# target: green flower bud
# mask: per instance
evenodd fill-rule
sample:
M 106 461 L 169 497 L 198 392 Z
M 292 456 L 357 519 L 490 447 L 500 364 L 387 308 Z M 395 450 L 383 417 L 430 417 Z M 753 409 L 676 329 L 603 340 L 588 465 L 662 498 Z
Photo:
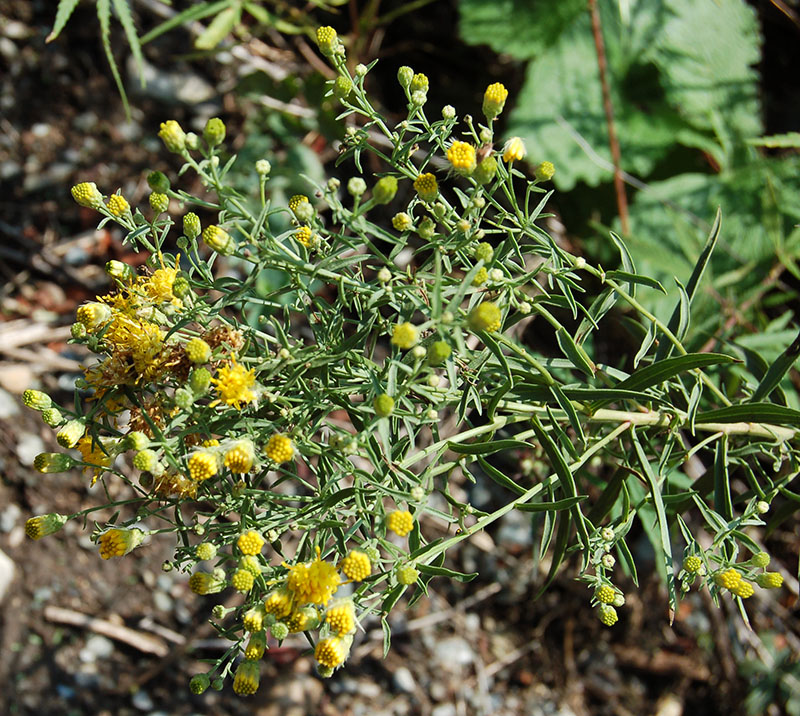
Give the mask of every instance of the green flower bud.
M 56 436 L 56 440 L 61 447 L 68 448 L 73 448 L 85 433 L 85 423 L 83 419 L 73 419 L 66 423 L 58 432 Z
M 263 159 L 256 161 L 255 166 L 256 171 L 259 176 L 264 177 L 270 174 L 271 170 L 271 164 L 267 159 Z
M 125 450 L 133 450 L 138 452 L 147 448 L 150 444 L 150 439 L 144 432 L 138 431 L 132 431 L 125 436 L 123 446 Z
M 356 76 L 360 77 L 364 77 L 368 72 L 368 67 L 362 63 L 358 63 L 354 69 Z
M 770 557 L 768 553 L 762 551 L 755 554 L 750 560 L 753 565 L 759 568 L 764 568 L 768 566 L 770 562 Z
M 395 229 L 399 231 L 406 231 L 411 228 L 412 224 L 412 219 L 408 214 L 404 212 L 400 212 L 395 215 L 392 219 L 392 224 Z
M 214 147 L 220 144 L 224 141 L 226 134 L 226 129 L 225 125 L 221 119 L 216 117 L 208 119 L 203 131 L 203 137 L 209 147 Z
M 379 417 L 387 417 L 392 414 L 394 408 L 395 402 L 393 398 L 387 394 L 384 393 L 376 397 L 373 402 L 373 406 L 376 413 Z
M 30 518 L 26 521 L 25 532 L 27 537 L 34 540 L 38 540 L 45 536 L 58 532 L 67 521 L 67 517 L 58 513 L 49 513 Z
M 173 282 L 173 287 L 172 291 L 175 296 L 180 299 L 183 299 L 189 296 L 192 292 L 191 286 L 188 279 L 184 276 L 178 275 Z
M 450 357 L 452 351 L 450 345 L 444 341 L 436 341 L 429 346 L 428 351 L 428 363 L 433 366 L 441 365 L 444 362 Z
M 377 204 L 388 204 L 393 200 L 396 194 L 398 185 L 397 178 L 393 176 L 384 176 L 378 180 L 373 189 L 373 198 Z
M 413 93 L 419 91 L 427 93 L 429 88 L 429 81 L 426 75 L 422 73 L 416 73 L 412 78 L 409 87 L 410 92 Z
M 493 180 L 497 171 L 497 162 L 494 156 L 490 155 L 481 161 L 477 166 L 473 173 L 473 177 L 481 184 L 487 184 Z
M 160 472 L 159 467 L 159 463 L 156 452 L 151 449 L 143 449 L 137 453 L 133 459 L 133 467 L 143 472 L 147 472 L 156 473 Z
M 478 245 L 473 253 L 474 258 L 477 260 L 482 260 L 486 264 L 490 264 L 494 256 L 494 251 L 492 246 L 489 243 L 483 242 L 478 244 Z
M 468 315 L 467 322 L 470 329 L 474 331 L 484 331 L 491 332 L 499 330 L 502 324 L 502 315 L 498 306 L 492 302 L 484 301 L 473 308 Z
M 211 381 L 211 374 L 205 367 L 199 367 L 192 370 L 189 377 L 189 386 L 194 394 L 199 396 L 205 394 L 209 389 Z
M 135 272 L 129 265 L 117 260 L 110 260 L 105 265 L 105 269 L 107 274 L 116 279 L 123 282 L 129 282 L 133 280 L 135 276 Z
M 169 197 L 165 194 L 155 192 L 150 194 L 149 200 L 150 207 L 158 214 L 166 212 L 169 207 Z
M 189 684 L 189 688 L 192 693 L 196 695 L 202 695 L 209 687 L 211 683 L 207 674 L 197 674 L 192 677 Z
M 42 421 L 49 426 L 54 428 L 58 426 L 62 423 L 63 419 L 62 415 L 57 408 L 50 408 L 41 412 Z
M 211 688 L 216 691 L 221 691 L 224 687 L 224 678 L 218 677 L 211 682 Z
M 76 185 L 71 188 L 71 193 L 73 198 L 79 205 L 84 207 L 98 209 L 104 205 L 103 199 L 103 195 L 98 189 L 94 182 L 84 182 Z
M 352 177 L 347 184 L 347 191 L 354 197 L 359 197 L 365 193 L 367 189 L 367 185 L 363 178 L 359 177 Z
M 307 201 L 299 204 L 294 213 L 298 221 L 305 223 L 311 223 L 315 216 L 315 211 L 313 205 Z
M 77 462 L 69 455 L 61 453 L 41 453 L 34 458 L 34 468 L 41 473 L 55 473 L 64 472 L 72 468 Z
M 174 399 L 175 397 L 175 404 L 181 409 L 188 412 L 192 407 L 194 403 L 194 396 L 193 392 L 184 388 L 178 388 L 175 392 Z
M 602 623 L 607 626 L 613 626 L 618 620 L 618 616 L 615 608 L 609 604 L 600 604 L 597 614 Z
M 202 239 L 211 249 L 222 255 L 228 255 L 232 254 L 235 248 L 235 243 L 232 237 L 224 230 L 218 226 L 214 225 L 209 225 L 202 233 Z
M 199 138 L 194 132 L 186 133 L 185 139 L 185 143 L 186 149 L 192 151 L 196 151 L 200 146 L 199 142 Z
M 194 212 L 188 212 L 183 218 L 183 232 L 189 239 L 193 240 L 200 236 L 202 230 L 201 227 L 201 223 L 199 218 Z
M 351 80 L 341 75 L 335 79 L 333 86 L 333 93 L 335 97 L 341 101 L 347 98 L 353 90 L 353 84 Z
M 181 153 L 185 150 L 186 142 L 186 135 L 178 122 L 173 119 L 161 124 L 158 135 L 162 140 L 167 150 L 173 153 Z
M 396 571 L 396 576 L 399 583 L 406 586 L 414 584 L 419 577 L 420 573 L 418 570 L 411 565 L 406 565 L 399 567 Z
M 431 240 L 435 234 L 435 225 L 433 221 L 430 217 L 425 217 L 420 223 L 417 228 L 418 235 L 425 240 Z
M 22 401 L 24 405 L 32 409 L 40 411 L 46 410 L 52 406 L 52 399 L 44 392 L 32 389 L 28 389 L 23 392 Z
M 167 176 L 162 171 L 153 171 L 148 174 L 147 179 L 148 185 L 153 192 L 166 193 L 169 191 L 171 184 Z
M 87 334 L 86 326 L 79 322 L 75 322 L 77 323 L 73 323 L 70 329 L 71 337 L 75 340 L 80 340 L 85 338 Z
M 549 181 L 553 176 L 555 172 L 555 168 L 554 164 L 548 161 L 546 161 L 539 164 L 534 171 L 535 178 L 539 181 Z
M 451 120 L 455 118 L 456 114 L 455 108 L 450 105 L 445 105 L 442 109 L 442 118 L 446 120 Z
M 420 107 L 424 106 L 427 101 L 427 94 L 423 91 L 419 90 L 412 93 L 411 96 L 411 102 L 413 106 Z
M 401 66 L 398 70 L 397 78 L 401 86 L 405 89 L 409 88 L 414 77 L 414 71 L 410 67 L 406 66 Z
M 285 622 L 277 621 L 269 627 L 270 632 L 275 639 L 279 641 L 283 640 L 289 635 L 289 629 Z

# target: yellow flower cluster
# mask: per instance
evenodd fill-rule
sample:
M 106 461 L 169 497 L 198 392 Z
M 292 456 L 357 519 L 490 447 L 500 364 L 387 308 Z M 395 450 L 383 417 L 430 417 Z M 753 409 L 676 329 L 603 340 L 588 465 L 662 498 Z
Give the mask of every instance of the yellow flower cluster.
M 413 517 L 409 511 L 405 510 L 396 510 L 388 514 L 386 523 L 388 529 L 401 537 L 405 536 L 413 530 L 414 522 Z
M 409 322 L 405 322 L 395 326 L 392 333 L 391 344 L 405 350 L 412 348 L 418 342 L 419 334 L 417 328 Z
M 455 141 L 447 151 L 446 155 L 453 168 L 460 173 L 469 174 L 476 168 L 476 150 L 474 146 L 468 143 L 460 141 Z
M 355 582 L 364 580 L 371 572 L 371 564 L 368 556 L 362 552 L 357 550 L 351 550 L 349 554 L 345 557 L 340 566 L 343 573 L 351 580 Z
M 296 604 L 302 605 L 310 603 L 325 606 L 336 591 L 341 582 L 341 578 L 335 566 L 328 562 L 321 559 L 319 548 L 317 548 L 317 558 L 311 562 L 300 563 L 289 568 L 289 574 L 287 580 L 287 587 L 291 593 Z
M 438 197 L 438 184 L 435 176 L 431 173 L 423 173 L 416 178 L 413 184 L 415 190 L 420 199 L 426 202 L 432 202 Z
M 278 464 L 282 464 L 291 460 L 294 454 L 294 449 L 290 438 L 281 434 L 275 434 L 270 439 L 266 447 L 266 454 L 269 459 Z
M 200 482 L 206 480 L 218 473 L 218 464 L 216 456 L 207 451 L 197 451 L 188 459 L 188 467 L 190 478 L 196 482 Z
M 265 542 L 262 536 L 257 532 L 253 530 L 242 533 L 237 540 L 237 546 L 243 555 L 250 555 L 254 556 L 260 554 Z
M 319 640 L 315 648 L 315 658 L 320 665 L 333 669 L 344 663 L 347 656 L 348 650 L 346 643 L 342 638 L 338 637 Z
M 253 444 L 250 440 L 240 440 L 225 453 L 224 462 L 225 466 L 229 468 L 231 472 L 241 474 L 249 472 L 253 467 L 255 460 L 255 450 Z
M 255 370 L 246 368 L 237 362 L 233 357 L 229 362 L 220 368 L 216 378 L 212 378 L 211 382 L 215 385 L 220 400 L 228 405 L 240 410 L 244 404 L 250 403 L 256 400 L 256 394 L 252 389 L 255 385 Z
M 136 528 L 130 529 L 123 529 L 113 528 L 106 531 L 99 536 L 98 540 L 100 556 L 105 560 L 115 557 L 121 557 L 129 553 L 143 541 L 145 535 L 143 531 Z
M 311 244 L 312 235 L 312 231 L 310 227 L 306 225 L 302 226 L 295 232 L 294 237 L 299 243 L 308 248 Z

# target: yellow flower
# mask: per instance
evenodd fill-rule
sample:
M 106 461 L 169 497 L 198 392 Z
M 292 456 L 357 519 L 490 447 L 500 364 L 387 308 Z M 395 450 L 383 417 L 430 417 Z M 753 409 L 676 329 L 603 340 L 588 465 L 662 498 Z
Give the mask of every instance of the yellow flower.
M 322 53 L 327 56 L 333 55 L 337 50 L 339 46 L 339 42 L 337 33 L 335 29 L 329 26 L 322 26 L 317 29 L 316 34 L 317 43 Z
M 62 453 L 41 453 L 35 456 L 33 465 L 36 470 L 42 473 L 55 473 L 64 472 L 70 469 L 75 465 L 75 461 L 70 455 Z
M 502 324 L 502 316 L 499 307 L 492 302 L 484 301 L 472 309 L 468 315 L 467 322 L 470 328 L 474 331 L 484 331 L 491 332 L 499 330 Z
M 321 559 L 319 547 L 317 547 L 317 558 L 312 562 L 301 563 L 289 568 L 287 587 L 294 597 L 295 603 L 300 605 L 310 603 L 322 605 L 326 605 L 341 583 L 341 578 L 334 565 Z
M 300 205 L 309 201 L 308 197 L 304 195 L 293 195 L 289 200 L 288 205 L 289 209 L 295 214 Z
M 526 149 L 521 137 L 512 137 L 504 146 L 503 160 L 508 163 L 517 160 L 522 160 L 526 155 Z
M 237 546 L 244 555 L 249 555 L 254 556 L 260 554 L 261 551 L 265 543 L 265 541 L 259 533 L 253 530 L 242 533 L 237 540 Z
M 775 589 L 780 588 L 783 584 L 784 579 L 781 573 L 775 572 L 767 572 L 760 574 L 756 577 L 756 582 L 761 588 L 768 589 Z
M 81 305 L 77 310 L 76 315 L 77 321 L 86 327 L 87 331 L 92 332 L 106 324 L 112 318 L 112 311 L 107 305 L 97 302 L 91 302 Z
M 343 599 L 334 601 L 325 613 L 325 621 L 333 633 L 339 636 L 343 636 L 355 631 L 355 615 L 353 603 L 350 599 Z
M 246 368 L 236 362 L 236 358 L 232 358 L 230 362 L 219 369 L 218 378 L 212 378 L 212 382 L 216 386 L 220 399 L 227 404 L 239 409 L 245 404 L 255 401 L 257 396 L 251 389 L 255 384 L 255 370 Z
M 292 613 L 286 621 L 286 624 L 290 633 L 297 633 L 316 629 L 320 624 L 319 614 L 316 607 L 310 606 L 306 606 Z
M 250 632 L 260 632 L 263 628 L 263 622 L 266 612 L 263 605 L 258 605 L 248 610 L 244 613 L 242 621 L 244 630 Z
M 338 637 L 319 640 L 315 649 L 315 658 L 320 665 L 330 668 L 335 668 L 344 663 L 348 653 L 348 649 L 344 639 Z
M 83 182 L 71 187 L 71 193 L 74 200 L 80 205 L 89 208 L 93 208 L 97 209 L 103 206 L 103 196 L 94 182 Z
M 508 90 L 500 83 L 494 83 L 488 86 L 484 94 L 482 109 L 485 116 L 491 121 L 501 113 L 504 107 L 505 102 L 508 96 Z
M 534 172 L 535 178 L 539 181 L 548 181 L 555 175 L 555 167 L 553 163 L 548 161 L 544 161 L 537 166 Z
M 431 173 L 423 173 L 416 178 L 413 184 L 415 190 L 417 194 L 423 201 L 428 202 L 434 201 L 438 195 L 438 184 L 435 176 Z
M 408 321 L 395 326 L 392 334 L 391 343 L 400 348 L 406 350 L 411 348 L 418 342 L 418 331 L 416 327 Z
M 301 244 L 306 247 L 308 247 L 311 245 L 312 233 L 312 229 L 308 226 L 302 226 L 294 233 L 294 238 Z
M 600 603 L 607 604 L 613 604 L 616 594 L 615 590 L 610 585 L 602 585 L 595 591 L 595 597 Z
M 281 464 L 290 461 L 294 454 L 294 449 L 290 438 L 282 434 L 275 434 L 270 439 L 266 447 L 266 453 L 268 458 L 276 463 Z
M 371 572 L 371 564 L 367 555 L 357 550 L 351 550 L 347 557 L 342 561 L 341 566 L 342 572 L 351 580 L 355 582 L 364 580 Z
M 233 574 L 231 578 L 231 584 L 239 592 L 245 593 L 251 590 L 254 584 L 255 578 L 251 571 L 244 569 L 237 569 Z
M 104 448 L 108 449 L 104 442 L 93 438 L 89 435 L 85 435 L 78 442 L 76 446 L 82 456 L 83 462 L 94 468 L 94 473 L 92 484 L 94 484 L 102 473 L 112 464 L 114 457 L 106 452 Z
M 618 616 L 614 607 L 607 604 L 600 604 L 598 611 L 598 619 L 606 626 L 613 626 L 618 620 Z
M 408 213 L 402 212 L 398 212 L 392 219 L 392 224 L 395 229 L 399 231 L 405 231 L 411 228 L 413 222 L 411 218 Z
M 738 585 L 741 580 L 741 575 L 737 570 L 730 568 L 718 574 L 714 577 L 714 581 L 718 586 L 732 591 Z
M 188 358 L 192 363 L 201 364 L 207 363 L 211 356 L 211 348 L 206 341 L 198 337 L 194 337 L 187 342 L 184 349 Z
M 98 540 L 100 555 L 105 561 L 113 557 L 121 557 L 129 553 L 143 541 L 145 535 L 143 531 L 136 528 L 130 529 L 116 528 L 112 528 L 101 534 Z
M 487 268 L 483 267 L 478 270 L 472 281 L 472 285 L 476 287 L 483 285 L 487 281 L 488 277 L 488 273 Z
M 396 574 L 399 584 L 407 586 L 414 584 L 419 577 L 420 573 L 416 568 L 411 565 L 405 565 L 400 567 L 396 570 Z
M 164 143 L 168 151 L 175 153 L 180 153 L 184 151 L 185 147 L 186 137 L 185 133 L 178 122 L 174 120 L 168 120 L 167 122 L 161 123 L 158 135 Z
M 224 569 L 218 568 L 211 573 L 200 571 L 194 573 L 189 580 L 189 587 L 192 592 L 201 595 L 211 594 L 220 592 L 227 586 Z
M 265 598 L 263 606 L 266 613 L 274 616 L 279 619 L 289 615 L 292 609 L 293 594 L 285 588 L 281 588 L 272 592 Z
M 195 548 L 195 555 L 198 560 L 203 561 L 213 560 L 217 554 L 217 548 L 212 542 L 204 542 L 199 544 Z
M 25 529 L 25 535 L 31 539 L 36 540 L 59 531 L 67 521 L 67 517 L 57 513 L 50 513 L 29 518 L 26 522 Z
M 52 399 L 44 392 L 32 389 L 28 389 L 23 392 L 22 398 L 23 404 L 32 409 L 42 411 L 49 409 L 52 405 Z
M 702 561 L 700 557 L 696 555 L 690 555 L 685 559 L 683 563 L 683 567 L 686 572 L 693 574 L 699 572 L 703 565 Z
M 176 257 L 174 267 L 170 268 L 163 266 L 155 271 L 150 277 L 142 282 L 142 289 L 147 296 L 155 303 L 161 303 L 176 300 L 173 292 L 173 288 L 179 269 L 179 263 L 180 255 Z
M 115 194 L 110 196 L 107 202 L 107 207 L 109 211 L 113 216 L 120 217 L 129 212 L 130 210 L 130 206 L 127 200 L 121 194 Z
M 249 472 L 253 467 L 255 459 L 255 450 L 253 444 L 250 440 L 240 440 L 234 444 L 234 446 L 225 453 L 224 463 L 232 472 L 241 474 Z
M 387 528 L 399 536 L 403 537 L 410 533 L 414 525 L 413 517 L 409 511 L 405 510 L 395 510 L 387 515 Z
M 469 174 L 476 168 L 476 150 L 474 146 L 468 143 L 460 141 L 455 141 L 450 147 L 447 152 L 447 157 L 453 168 L 461 173 Z
M 236 694 L 241 695 L 252 695 L 259 689 L 260 673 L 258 661 L 249 660 L 245 660 L 240 663 L 235 673 L 233 684 L 233 689 Z
M 235 248 L 235 243 L 232 237 L 223 229 L 216 225 L 210 225 L 202 231 L 202 239 L 212 250 L 222 255 L 228 255 L 232 254 Z
M 262 629 L 260 631 L 253 633 L 245 650 L 245 658 L 249 660 L 256 661 L 262 657 L 266 648 L 266 634 Z
M 754 594 L 754 589 L 751 583 L 744 580 L 740 580 L 730 591 L 733 594 L 743 599 L 746 599 L 750 597 Z
M 209 452 L 205 451 L 197 451 L 192 454 L 188 461 L 189 478 L 198 482 L 203 481 L 217 474 L 218 470 L 218 464 L 216 456 Z

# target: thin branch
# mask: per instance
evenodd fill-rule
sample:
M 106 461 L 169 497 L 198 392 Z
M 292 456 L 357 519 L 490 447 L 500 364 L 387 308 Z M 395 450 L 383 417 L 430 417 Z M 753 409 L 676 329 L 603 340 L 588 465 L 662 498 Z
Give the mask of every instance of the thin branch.
M 614 184 L 622 231 L 623 235 L 629 235 L 629 217 L 627 199 L 621 168 L 621 157 L 620 148 L 616 132 L 613 109 L 607 74 L 607 61 L 602 34 L 601 22 L 596 0 L 589 0 L 589 7 L 591 15 L 593 36 L 597 55 L 598 66 L 609 138 L 609 143 L 614 169 Z

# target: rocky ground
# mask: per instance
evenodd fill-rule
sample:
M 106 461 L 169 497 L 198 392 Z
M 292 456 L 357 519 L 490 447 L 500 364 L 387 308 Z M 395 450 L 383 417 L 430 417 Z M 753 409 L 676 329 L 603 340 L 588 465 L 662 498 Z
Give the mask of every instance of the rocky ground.
M 127 122 L 102 57 L 91 7 L 83 4 L 63 40 L 45 46 L 53 3 L 9 1 L 0 6 L 0 380 L 0 714 L 173 716 L 188 714 L 465 716 L 469 714 L 545 716 L 746 714 L 746 699 L 756 686 L 773 688 L 757 669 L 761 663 L 776 682 L 785 670 L 790 694 L 798 647 L 795 579 L 787 579 L 788 589 L 750 600 L 752 633 L 731 609 L 716 610 L 701 594 L 691 595 L 669 627 L 664 590 L 647 566 L 651 556 L 644 538 L 631 544 L 644 575 L 640 587 L 619 580 L 629 599 L 615 628 L 605 629 L 590 611 L 588 590 L 576 581 L 572 562 L 543 598 L 533 601 L 546 565 L 533 565 L 531 517 L 515 512 L 450 556 L 454 567 L 482 575 L 468 585 L 435 579 L 430 594 L 411 609 L 396 608 L 392 615 L 393 643 L 385 659 L 380 624 L 364 623 L 346 668 L 325 682 L 316 677 L 306 644 L 289 640 L 265 658 L 261 692 L 247 701 L 227 690 L 194 698 L 185 687 L 191 675 L 223 647 L 207 622 L 214 600 L 196 597 L 187 588 L 185 575 L 159 571 L 170 546 L 157 540 L 112 565 L 101 560 L 82 525 L 70 523 L 60 535 L 33 544 L 24 538 L 24 521 L 35 512 L 73 512 L 103 500 L 103 485 L 91 488 L 82 474 L 40 475 L 31 468 L 35 454 L 55 447 L 52 432 L 18 401 L 24 388 L 40 387 L 65 402 L 84 356 L 65 343 L 76 305 L 106 287 L 103 263 L 112 258 L 135 259 L 112 231 L 94 229 L 95 217 L 71 203 L 68 186 L 89 178 L 104 187 L 121 187 L 133 202 L 146 195 L 145 169 L 171 168 L 154 136 L 160 121 L 173 116 L 196 128 L 209 116 L 224 111 L 231 127 L 242 121 L 245 109 L 232 92 L 241 59 L 231 54 L 221 65 L 173 61 L 166 72 L 154 70 L 147 90 L 133 90 L 134 120 Z M 791 571 L 797 562 L 797 524 L 791 521 L 771 536 L 767 546 Z M 249 60 L 298 62 L 302 48 L 277 45 L 266 53 L 253 41 Z M 479 487 L 469 497 L 479 509 L 493 495 Z M 768 713 L 780 714 L 786 699 L 779 687 Z M 315 135 L 304 139 L 325 155 Z M 237 595 L 225 593 L 222 600 L 235 603 Z

